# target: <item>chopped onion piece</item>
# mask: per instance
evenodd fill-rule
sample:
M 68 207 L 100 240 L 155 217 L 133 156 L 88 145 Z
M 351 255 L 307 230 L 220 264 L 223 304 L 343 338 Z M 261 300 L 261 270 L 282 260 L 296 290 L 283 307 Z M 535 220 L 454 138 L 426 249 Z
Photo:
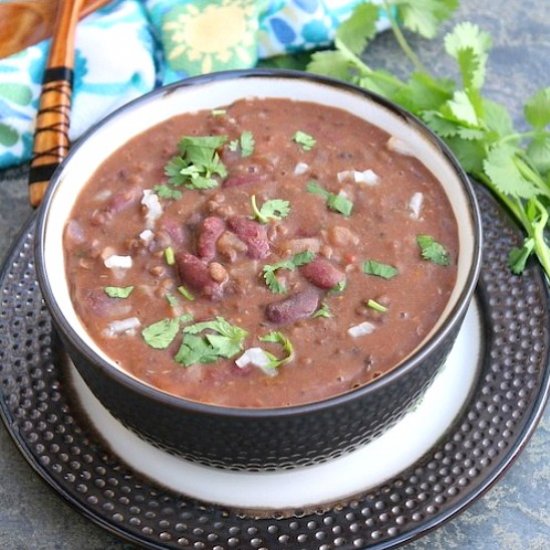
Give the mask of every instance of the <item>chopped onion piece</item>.
M 409 202 L 409 208 L 411 212 L 410 217 L 414 219 L 419 219 L 424 197 L 422 193 L 416 191 L 411 198 Z
M 254 347 L 246 350 L 234 363 L 240 368 L 243 368 L 251 364 L 256 367 L 260 368 L 263 372 L 269 376 L 277 376 L 277 369 L 269 366 L 271 361 L 264 350 L 259 347 Z
M 309 165 L 303 162 L 299 162 L 295 167 L 294 171 L 294 175 L 302 175 L 302 174 L 306 173 L 309 168 Z
M 354 171 L 354 179 L 356 183 L 363 183 L 369 185 L 376 185 L 379 181 L 379 176 L 375 172 L 370 169 L 361 172 L 359 171 Z
M 337 178 L 339 183 L 341 183 L 345 181 L 346 180 L 355 178 L 354 177 L 354 171 L 352 170 L 345 170 L 347 171 L 342 171 L 337 173 Z
M 151 242 L 154 236 L 154 234 L 150 229 L 146 229 L 139 234 L 139 238 L 147 245 Z
M 347 180 L 352 180 L 356 183 L 363 183 L 369 185 L 374 185 L 378 183 L 380 178 L 375 172 L 369 169 L 363 171 L 353 170 L 349 170 L 338 172 L 337 175 L 338 182 L 341 183 Z
M 118 336 L 123 334 L 130 335 L 134 335 L 137 328 L 141 326 L 140 320 L 136 317 L 132 317 L 130 318 L 113 321 L 109 323 L 104 331 L 105 336 L 109 337 L 113 337 Z
M 399 138 L 393 136 L 388 139 L 386 146 L 389 150 L 403 155 L 412 156 L 414 152 L 413 148 L 407 143 Z
M 118 268 L 127 269 L 132 267 L 133 262 L 131 256 L 124 256 L 112 254 L 104 260 L 104 264 L 108 269 Z
M 353 337 L 359 337 L 365 335 L 371 334 L 376 328 L 374 324 L 370 322 L 366 321 L 357 325 L 353 326 L 348 329 L 348 334 Z
M 151 190 L 147 189 L 143 191 L 143 196 L 141 202 L 147 209 L 146 218 L 146 226 L 149 230 L 153 228 L 157 219 L 162 215 L 163 211 L 162 206 L 160 202 L 158 196 Z

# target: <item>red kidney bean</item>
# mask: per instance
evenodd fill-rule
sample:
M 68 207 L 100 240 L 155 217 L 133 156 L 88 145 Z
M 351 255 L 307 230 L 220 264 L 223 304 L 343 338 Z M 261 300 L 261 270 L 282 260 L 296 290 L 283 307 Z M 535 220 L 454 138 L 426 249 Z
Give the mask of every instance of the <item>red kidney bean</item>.
M 345 279 L 345 274 L 336 267 L 329 261 L 321 256 L 317 256 L 313 261 L 299 268 L 301 272 L 307 280 L 316 286 L 323 289 L 330 289 Z
M 265 311 L 267 319 L 272 322 L 278 324 L 288 324 L 311 316 L 317 309 L 319 301 L 319 295 L 314 289 L 307 289 L 282 300 L 282 301 L 272 303 L 267 305 Z
M 185 252 L 176 253 L 176 262 L 180 278 L 184 284 L 206 296 L 215 299 L 221 298 L 223 291 L 223 285 L 212 279 L 207 263 L 195 256 Z
M 243 217 L 231 217 L 228 221 L 228 226 L 247 246 L 247 254 L 250 258 L 257 259 L 263 259 L 269 255 L 269 244 L 266 227 L 256 222 Z
M 199 230 L 197 245 L 197 252 L 199 257 L 205 260 L 213 260 L 216 254 L 216 244 L 219 238 L 225 230 L 225 223 L 221 218 L 213 216 L 205 218 Z

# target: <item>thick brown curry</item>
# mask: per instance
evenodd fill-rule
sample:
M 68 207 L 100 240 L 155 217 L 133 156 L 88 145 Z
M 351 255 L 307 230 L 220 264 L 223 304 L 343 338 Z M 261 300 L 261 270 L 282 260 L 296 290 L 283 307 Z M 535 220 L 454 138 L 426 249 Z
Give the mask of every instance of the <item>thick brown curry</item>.
M 67 278 L 76 311 L 97 345 L 121 367 L 143 381 L 165 391 L 197 401 L 235 407 L 280 407 L 316 401 L 360 387 L 394 367 L 417 347 L 441 316 L 455 283 L 458 249 L 457 222 L 441 185 L 417 159 L 395 151 L 390 135 L 347 112 L 311 103 L 250 98 L 216 110 L 177 116 L 130 140 L 98 168 L 79 197 L 65 229 L 64 241 Z

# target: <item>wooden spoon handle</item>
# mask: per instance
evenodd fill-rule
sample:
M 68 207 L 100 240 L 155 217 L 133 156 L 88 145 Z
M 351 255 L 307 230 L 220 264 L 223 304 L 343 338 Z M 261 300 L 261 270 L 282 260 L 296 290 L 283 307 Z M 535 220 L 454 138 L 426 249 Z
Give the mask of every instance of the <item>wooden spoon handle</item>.
M 70 118 L 74 57 L 74 33 L 83 0 L 58 0 L 58 12 L 50 51 L 43 80 L 34 136 L 33 154 L 29 176 L 29 199 L 32 206 L 36 207 L 40 204 L 52 174 L 66 156 L 70 146 L 68 134 L 70 123 Z

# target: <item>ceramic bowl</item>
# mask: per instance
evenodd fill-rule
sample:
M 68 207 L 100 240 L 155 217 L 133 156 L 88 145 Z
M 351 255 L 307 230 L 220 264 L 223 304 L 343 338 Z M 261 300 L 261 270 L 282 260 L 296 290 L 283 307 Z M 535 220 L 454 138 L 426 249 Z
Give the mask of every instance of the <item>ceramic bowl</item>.
M 53 177 L 39 215 L 36 253 L 39 283 L 58 332 L 70 357 L 87 385 L 113 415 L 145 439 L 169 451 L 205 465 L 234 469 L 265 470 L 303 466 L 318 463 L 351 451 L 376 437 L 396 422 L 416 404 L 442 366 L 458 332 L 474 291 L 481 265 L 481 232 L 480 215 L 471 184 L 446 146 L 420 122 L 399 107 L 359 88 L 310 74 L 286 71 L 252 70 L 219 73 L 189 79 L 152 92 L 116 111 L 83 136 Z M 62 240 L 65 223 L 81 190 L 98 166 L 118 148 L 134 136 L 175 115 L 218 107 L 250 96 L 310 101 L 347 110 L 398 138 L 409 154 L 416 156 L 439 180 L 449 198 L 459 226 L 459 256 L 457 282 L 443 314 L 432 331 L 417 349 L 393 370 L 370 383 L 353 391 L 315 403 L 276 409 L 239 409 L 197 403 L 165 393 L 139 380 L 122 370 L 101 351 L 88 335 L 71 302 L 65 273 Z

